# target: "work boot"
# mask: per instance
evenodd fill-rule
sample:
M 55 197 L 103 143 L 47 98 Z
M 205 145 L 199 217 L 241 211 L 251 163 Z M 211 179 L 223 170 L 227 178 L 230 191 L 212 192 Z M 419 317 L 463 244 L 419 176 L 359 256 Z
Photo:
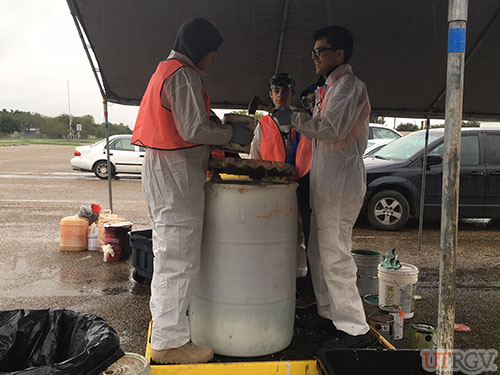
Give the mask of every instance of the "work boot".
M 201 346 L 197 346 L 190 341 L 181 347 L 173 349 L 159 350 L 151 349 L 151 359 L 155 362 L 161 364 L 178 364 L 201 363 L 207 362 L 212 359 L 214 354 L 212 348 Z
M 342 331 L 337 331 L 334 336 L 330 339 L 324 342 L 323 348 L 328 349 L 353 348 L 365 348 L 374 345 L 376 342 L 375 338 L 368 331 L 366 334 L 355 336 L 350 335 Z

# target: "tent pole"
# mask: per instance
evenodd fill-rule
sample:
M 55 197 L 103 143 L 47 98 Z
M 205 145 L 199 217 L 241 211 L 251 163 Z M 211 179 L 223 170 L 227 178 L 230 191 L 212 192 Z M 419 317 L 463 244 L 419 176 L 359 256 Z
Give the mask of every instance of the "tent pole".
M 500 21 L 500 9 L 496 14 L 483 33 L 477 42 L 470 50 L 470 51 L 465 58 L 465 67 L 469 63 L 471 59 L 475 56 L 482 46 L 487 39 L 491 36 L 492 32 L 496 29 L 497 25 Z M 446 93 L 446 86 L 433 102 L 430 107 L 429 112 L 434 112 L 439 103 L 443 98 Z
M 70 0 L 68 0 L 68 4 L 70 8 L 75 25 L 86 54 L 88 59 L 102 97 L 103 99 L 104 114 L 105 120 L 106 148 L 107 159 L 108 181 L 109 208 L 113 213 L 112 198 L 112 187 L 111 182 L 112 176 L 110 172 L 111 171 L 111 167 L 109 151 L 109 137 L 108 114 L 107 97 L 102 83 L 99 77 L 98 70 L 95 65 L 93 61 L 89 51 L 91 48 L 90 44 L 87 44 L 80 25 L 79 18 L 81 16 L 78 12 L 77 8 L 74 3 Z
M 440 247 L 441 251 L 439 291 L 438 324 L 438 337 L 437 348 L 441 351 L 448 352 L 453 349 L 454 341 L 454 329 L 456 294 L 456 253 L 458 218 L 458 212 L 460 164 L 461 126 L 463 106 L 463 95 L 465 52 L 466 29 L 468 8 L 468 0 L 449 0 L 448 19 L 449 26 L 445 121 L 443 176 L 442 193 L 441 234 Z M 444 362 L 438 364 L 437 375 L 453 375 L 453 363 L 451 355 L 443 355 Z
M 283 11 L 283 15 L 281 27 L 280 37 L 278 49 L 275 66 L 274 73 L 272 74 L 277 74 L 279 71 L 280 62 L 284 40 L 286 26 L 287 24 L 288 16 L 290 1 L 286 0 L 285 3 Z
M 422 167 L 421 192 L 420 198 L 419 221 L 418 244 L 418 250 L 420 251 L 422 246 L 423 226 L 424 207 L 425 193 L 426 182 L 427 162 L 427 154 L 429 133 L 430 123 L 430 118 L 428 113 L 427 117 L 426 126 L 425 140 L 424 147 L 424 153 Z
M 103 103 L 105 123 L 106 145 L 107 164 L 108 178 L 108 186 L 109 204 L 109 208 L 113 213 L 112 196 L 112 168 L 110 160 L 109 137 L 108 113 L 107 98 L 103 95 Z

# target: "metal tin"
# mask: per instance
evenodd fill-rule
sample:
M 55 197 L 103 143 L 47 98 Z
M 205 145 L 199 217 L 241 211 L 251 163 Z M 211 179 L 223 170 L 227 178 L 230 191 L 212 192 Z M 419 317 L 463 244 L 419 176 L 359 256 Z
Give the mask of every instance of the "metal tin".
M 125 353 L 125 355 L 118 360 L 105 370 L 101 375 L 149 375 L 151 371 L 151 368 L 146 358 L 141 355 L 134 353 Z
M 411 323 L 409 330 L 409 349 L 437 349 L 437 330 L 434 326 L 426 324 L 418 323 Z
M 404 310 L 400 306 L 396 305 L 381 305 L 378 309 L 380 313 L 385 314 L 391 315 L 394 319 L 393 330 L 393 336 L 394 340 L 401 340 L 403 337 L 404 315 Z
M 392 315 L 384 314 L 372 314 L 368 317 L 369 325 L 379 332 L 383 337 L 390 341 L 394 340 L 393 339 L 393 332 L 394 318 Z

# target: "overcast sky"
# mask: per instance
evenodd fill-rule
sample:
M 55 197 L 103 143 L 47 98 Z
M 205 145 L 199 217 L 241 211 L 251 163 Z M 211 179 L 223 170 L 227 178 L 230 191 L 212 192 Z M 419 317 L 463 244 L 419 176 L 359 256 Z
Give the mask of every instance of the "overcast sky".
M 91 114 L 97 122 L 104 122 L 102 101 L 100 93 L 67 4 L 65 0 L 0 0 L 0 109 L 30 111 L 49 116 L 56 116 L 68 112 L 68 80 L 71 112 L 74 116 Z M 118 105 L 110 103 L 108 106 L 109 120 L 114 123 L 123 123 L 132 127 L 139 107 Z

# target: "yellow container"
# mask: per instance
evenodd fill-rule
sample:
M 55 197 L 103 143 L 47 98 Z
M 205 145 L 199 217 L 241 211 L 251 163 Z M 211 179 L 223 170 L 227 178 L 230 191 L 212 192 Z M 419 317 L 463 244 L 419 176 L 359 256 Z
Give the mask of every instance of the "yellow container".
M 88 233 L 88 228 L 89 224 L 88 219 L 83 217 L 77 216 L 69 216 L 61 219 L 60 224 L 60 251 L 82 251 L 87 249 Z

